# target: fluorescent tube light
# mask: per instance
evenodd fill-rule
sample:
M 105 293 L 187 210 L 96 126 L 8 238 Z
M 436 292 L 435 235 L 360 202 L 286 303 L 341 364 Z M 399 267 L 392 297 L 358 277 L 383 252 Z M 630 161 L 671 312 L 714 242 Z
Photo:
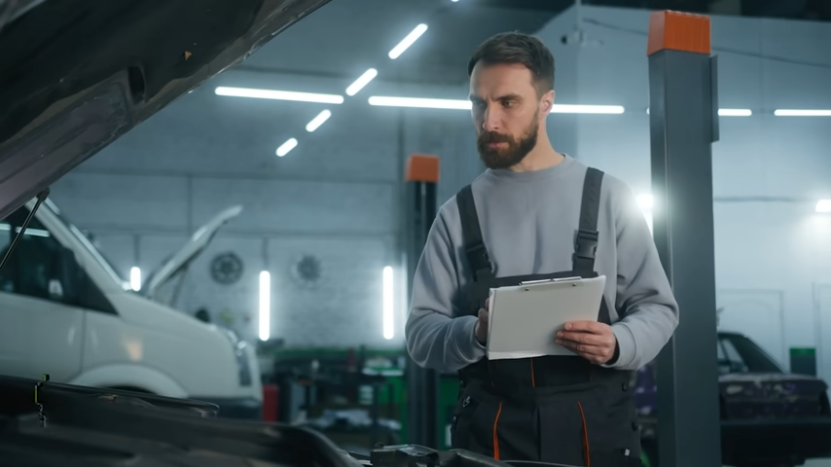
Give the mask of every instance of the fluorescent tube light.
M 817 213 L 831 213 L 831 199 L 821 199 L 823 200 L 819 200 L 817 204 L 815 209 Z
M 346 89 L 347 95 L 352 96 L 356 94 L 362 89 L 378 75 L 377 69 L 371 68 L 365 72 Z
M 277 148 L 276 153 L 277 157 L 282 157 L 289 153 L 293 149 L 299 144 L 296 138 L 291 138 L 285 142 Z
M 747 117 L 752 115 L 752 110 L 748 109 L 727 109 L 721 108 L 723 109 L 719 109 L 718 114 L 719 116 L 740 117 Z
M 749 109 L 719 109 L 718 116 L 726 116 L 743 117 L 752 116 L 753 112 Z M 645 113 L 650 114 L 650 110 L 648 107 Z
M 422 108 L 445 109 L 468 110 L 472 108 L 471 102 L 467 100 L 441 99 L 427 98 L 414 98 L 386 96 L 370 96 L 369 101 L 370 105 L 379 106 L 407 107 Z
M 824 116 L 826 117 L 831 116 L 831 110 L 811 109 L 777 109 L 773 112 L 775 116 L 802 116 L 811 117 Z
M 624 107 L 615 105 L 578 105 L 554 104 L 552 107 L 551 113 L 565 113 L 588 114 L 621 114 L 625 112 Z
M 391 266 L 387 266 L 383 268 L 383 337 L 387 340 L 391 340 L 394 336 L 394 295 L 393 270 Z
M 396 59 L 405 51 L 428 29 L 427 24 L 420 24 L 389 52 L 388 56 L 392 59 Z
M 315 117 L 306 125 L 306 130 L 309 132 L 314 132 L 318 128 L 326 121 L 331 117 L 331 112 L 327 109 L 322 111 Z
M 248 88 L 226 87 L 220 86 L 216 88 L 215 93 L 221 96 L 242 97 L 294 101 L 333 104 L 340 104 L 344 102 L 344 97 L 339 95 L 300 92 L 279 90 L 254 89 Z
M 271 303 L 271 277 L 269 271 L 261 271 L 259 278 L 259 294 L 258 333 L 260 340 L 265 341 L 269 340 L 271 324 L 270 325 Z
M 138 267 L 132 267 L 130 271 L 130 286 L 133 291 L 139 291 L 141 288 L 141 269 Z

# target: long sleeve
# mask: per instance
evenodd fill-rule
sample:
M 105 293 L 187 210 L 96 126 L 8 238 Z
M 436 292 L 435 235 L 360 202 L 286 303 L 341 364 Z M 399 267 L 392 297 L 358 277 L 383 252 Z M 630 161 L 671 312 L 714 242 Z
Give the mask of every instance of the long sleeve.
M 459 285 L 458 263 L 444 216 L 441 211 L 432 226 L 415 272 L 412 288 L 412 301 L 405 331 L 407 348 L 410 355 L 418 365 L 442 371 L 456 371 L 483 358 L 485 354 L 485 348 L 475 338 L 474 329 L 477 318 L 473 316 L 458 317 Z
M 623 318 L 612 325 L 619 347 L 619 358 L 609 367 L 634 371 L 653 360 L 671 337 L 679 322 L 679 310 L 670 285 L 658 255 L 649 227 L 629 188 L 622 190 L 622 196 L 614 201 L 615 209 L 617 264 L 617 290 L 615 307 Z

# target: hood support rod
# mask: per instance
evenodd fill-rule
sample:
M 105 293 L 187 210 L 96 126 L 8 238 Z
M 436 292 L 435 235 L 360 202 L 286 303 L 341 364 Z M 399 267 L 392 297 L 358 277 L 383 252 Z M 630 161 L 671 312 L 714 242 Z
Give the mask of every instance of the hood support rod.
M 33 208 L 32 208 L 24 222 L 20 228 L 20 232 L 17 233 L 2 260 L 0 263 L 0 271 L 1 271 L 14 251 L 18 243 L 25 233 L 27 228 L 40 206 L 50 194 L 49 187 L 37 194 L 37 201 Z

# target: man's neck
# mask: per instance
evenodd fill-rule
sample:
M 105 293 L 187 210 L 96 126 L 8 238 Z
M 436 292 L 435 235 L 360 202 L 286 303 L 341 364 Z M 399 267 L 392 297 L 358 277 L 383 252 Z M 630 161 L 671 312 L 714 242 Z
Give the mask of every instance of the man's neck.
M 529 172 L 541 170 L 554 166 L 562 162 L 565 157 L 553 148 L 544 132 L 540 132 L 540 137 L 536 145 L 526 156 L 521 162 L 511 167 L 510 170 L 516 172 Z

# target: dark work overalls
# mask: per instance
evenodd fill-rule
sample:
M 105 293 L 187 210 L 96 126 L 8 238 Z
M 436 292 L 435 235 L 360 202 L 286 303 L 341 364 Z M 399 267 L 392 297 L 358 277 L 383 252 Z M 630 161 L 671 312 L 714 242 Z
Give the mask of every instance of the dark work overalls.
M 506 461 L 539 461 L 575 466 L 597 467 L 640 466 L 640 441 L 630 384 L 631 372 L 604 368 L 578 356 L 545 356 L 536 358 L 493 360 L 484 359 L 460 371 L 461 386 L 452 431 L 453 447 L 473 451 Z M 464 294 L 464 313 L 475 316 L 483 306 L 491 288 L 517 285 L 524 281 L 576 276 L 595 277 L 594 262 L 598 241 L 597 222 L 603 172 L 589 167 L 584 183 L 582 202 L 573 258 L 573 270 L 553 273 L 496 278 L 482 236 L 471 188 L 467 186 L 458 193 L 457 200 L 462 223 L 465 252 L 473 273 L 473 281 Z M 599 311 L 599 321 L 610 325 L 610 315 L 604 298 Z

